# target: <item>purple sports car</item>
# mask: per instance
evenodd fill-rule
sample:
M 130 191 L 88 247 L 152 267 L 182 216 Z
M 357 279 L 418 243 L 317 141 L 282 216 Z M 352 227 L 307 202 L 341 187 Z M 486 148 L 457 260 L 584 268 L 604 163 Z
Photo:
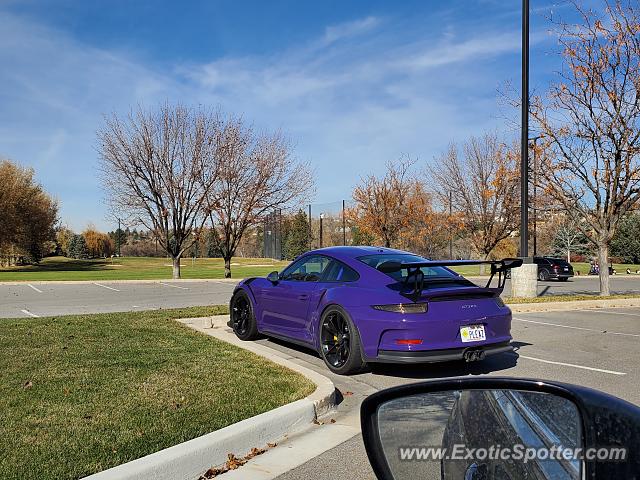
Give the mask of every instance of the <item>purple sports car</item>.
M 331 371 L 340 374 L 350 374 L 360 370 L 369 362 L 413 363 L 458 360 L 475 361 L 489 355 L 512 350 L 510 333 L 511 313 L 499 296 L 503 289 L 506 270 L 521 265 L 521 259 L 507 259 L 496 261 L 434 261 L 406 252 L 387 248 L 354 246 L 325 248 L 311 251 L 300 256 L 281 272 L 273 272 L 265 278 L 248 278 L 239 283 L 230 302 L 231 312 L 230 326 L 241 340 L 252 340 L 264 335 L 282 339 L 317 350 Z M 492 275 L 485 288 L 478 286 L 451 270 L 446 266 L 489 263 Z M 497 273 L 498 288 L 490 288 L 491 281 Z

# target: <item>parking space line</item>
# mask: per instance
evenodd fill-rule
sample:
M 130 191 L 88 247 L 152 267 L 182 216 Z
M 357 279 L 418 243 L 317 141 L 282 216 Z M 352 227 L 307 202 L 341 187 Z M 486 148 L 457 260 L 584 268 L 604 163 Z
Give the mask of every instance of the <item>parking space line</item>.
M 640 317 L 640 314 L 626 312 L 622 312 L 607 310 L 599 309 L 593 310 L 595 309 L 583 309 L 578 311 L 589 312 L 597 312 L 610 314 L 619 315 L 635 316 Z
M 43 293 L 42 290 L 39 289 L 31 284 L 27 284 L 29 287 L 39 293 Z
M 179 286 L 166 283 L 160 282 L 159 283 L 159 284 L 164 286 L 181 289 L 186 290 L 188 290 L 188 288 L 186 287 Z
M 619 376 L 626 375 L 626 373 L 591 367 L 561 362 L 553 361 L 517 354 L 521 358 L 523 358 L 544 363 L 570 367 L 592 371 L 610 374 Z
M 514 317 L 513 320 L 523 322 L 542 325 L 549 326 L 579 330 L 588 331 L 604 334 L 607 334 L 625 336 L 640 337 L 640 334 L 636 334 L 619 332 L 614 332 L 606 330 L 595 329 L 583 327 L 570 326 L 566 325 L 544 322 L 523 319 Z
M 25 309 L 23 309 L 20 311 L 34 318 L 40 318 L 39 315 L 37 315 Z
M 93 284 L 100 287 L 114 291 L 119 292 L 121 291 L 115 288 L 111 287 L 99 283 L 95 283 L 95 281 Z

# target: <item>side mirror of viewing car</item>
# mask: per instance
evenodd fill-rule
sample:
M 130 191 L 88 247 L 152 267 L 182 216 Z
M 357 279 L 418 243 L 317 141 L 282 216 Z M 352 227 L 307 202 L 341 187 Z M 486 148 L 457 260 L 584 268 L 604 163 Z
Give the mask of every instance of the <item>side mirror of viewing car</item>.
M 273 283 L 274 284 L 278 283 L 278 282 L 280 279 L 279 274 L 277 271 L 273 271 L 267 275 L 267 279 Z
M 526 379 L 485 377 L 441 380 L 397 387 L 379 392 L 365 399 L 361 408 L 362 435 L 369 460 L 379 480 L 446 479 L 484 480 L 495 479 L 584 479 L 638 478 L 640 468 L 640 408 L 610 395 L 583 387 L 559 383 Z

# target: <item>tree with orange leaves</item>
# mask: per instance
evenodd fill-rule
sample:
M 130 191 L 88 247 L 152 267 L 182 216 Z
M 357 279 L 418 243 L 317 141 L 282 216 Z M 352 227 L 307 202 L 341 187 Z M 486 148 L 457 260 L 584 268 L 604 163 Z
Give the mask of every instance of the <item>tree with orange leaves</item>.
M 414 174 L 413 167 L 416 161 L 405 155 L 396 162 L 389 162 L 384 176 L 379 178 L 373 175 L 364 178 L 354 190 L 353 195 L 355 206 L 347 212 L 350 222 L 361 235 L 373 238 L 375 242 L 388 247 L 402 248 L 428 255 L 441 254 L 443 235 L 447 238 L 449 219 L 447 215 L 439 214 L 434 211 L 431 196 L 420 179 Z
M 408 200 L 416 185 L 415 180 L 410 179 L 410 171 L 415 161 L 408 157 L 401 157 L 397 163 L 388 162 L 385 176 L 381 178 L 371 175 L 365 177 L 352 193 L 355 206 L 351 213 L 352 221 L 361 232 L 371 236 L 381 243 L 386 247 L 396 246 L 402 231 L 407 223 L 408 205 Z
M 576 1 L 573 5 L 580 18 L 580 24 L 572 24 L 561 21 L 554 22 L 562 50 L 563 66 L 556 81 L 550 85 L 546 100 L 539 97 L 533 98 L 531 115 L 542 137 L 545 152 L 540 163 L 540 172 L 545 184 L 546 192 L 558 202 L 597 248 L 600 267 L 600 295 L 609 295 L 608 251 L 622 217 L 640 201 L 640 10 L 619 0 L 608 4 L 601 13 L 583 9 Z

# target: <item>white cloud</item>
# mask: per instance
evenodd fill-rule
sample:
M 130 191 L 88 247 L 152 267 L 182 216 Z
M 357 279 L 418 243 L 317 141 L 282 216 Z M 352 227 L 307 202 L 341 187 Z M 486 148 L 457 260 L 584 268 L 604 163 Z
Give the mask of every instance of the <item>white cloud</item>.
M 381 25 L 393 32 L 393 25 L 373 16 L 326 28 L 323 36 L 283 52 L 275 52 L 270 55 L 220 58 L 205 64 L 182 64 L 159 71 L 126 52 L 105 51 L 80 43 L 61 32 L 0 12 L 3 36 L 10 40 L 0 43 L 0 85 L 0 114 L 5 120 L 0 127 L 0 153 L 34 166 L 46 187 L 61 199 L 64 219 L 80 230 L 88 221 L 106 227 L 96 176 L 95 134 L 105 113 L 124 112 L 139 103 L 150 105 L 168 99 L 187 103 L 217 105 L 253 121 L 259 128 L 284 129 L 297 145 L 297 156 L 312 163 L 318 174 L 318 202 L 348 198 L 353 185 L 365 172 L 382 170 L 385 161 L 407 152 L 428 161 L 450 141 L 495 125 L 495 88 L 506 76 L 517 76 L 517 69 L 495 59 L 519 50 L 516 33 L 488 29 L 463 36 L 446 26 L 428 34 L 399 35 L 380 31 Z
M 377 18 L 369 15 L 368 17 L 350 22 L 329 26 L 325 28 L 324 43 L 329 44 L 342 39 L 359 35 L 370 31 L 375 28 L 380 24 L 380 20 Z

